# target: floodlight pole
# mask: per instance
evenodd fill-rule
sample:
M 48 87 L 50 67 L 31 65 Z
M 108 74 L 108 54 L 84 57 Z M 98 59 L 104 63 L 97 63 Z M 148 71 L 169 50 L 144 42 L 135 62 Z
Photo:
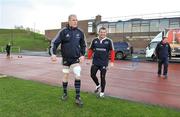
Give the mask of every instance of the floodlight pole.
M 36 23 L 34 21 L 34 40 L 35 38 L 35 29 Z

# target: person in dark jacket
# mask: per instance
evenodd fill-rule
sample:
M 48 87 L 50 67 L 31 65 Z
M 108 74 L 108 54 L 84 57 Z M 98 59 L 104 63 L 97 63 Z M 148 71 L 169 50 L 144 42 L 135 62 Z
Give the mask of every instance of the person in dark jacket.
M 107 31 L 105 27 L 101 27 L 99 30 L 99 37 L 95 38 L 91 43 L 90 47 L 88 51 L 88 58 L 90 59 L 93 53 L 93 59 L 91 69 L 91 77 L 95 83 L 96 84 L 96 88 L 94 92 L 97 93 L 98 93 L 100 88 L 101 88 L 101 92 L 99 93 L 99 97 L 104 97 L 104 94 L 106 82 L 105 78 L 108 65 L 109 61 L 109 53 L 110 55 L 111 61 L 110 65 L 113 66 L 114 66 L 114 60 L 115 56 L 114 47 L 112 40 L 106 37 Z M 96 75 L 98 70 L 100 70 L 100 74 L 101 82 L 100 84 Z
M 86 47 L 85 37 L 84 33 L 77 27 L 78 20 L 77 22 L 77 16 L 75 15 L 70 15 L 68 18 L 68 24 L 66 27 L 59 31 L 55 38 L 52 40 L 51 45 L 51 57 L 52 61 L 56 61 L 56 51 L 59 45 L 61 44 L 62 63 L 63 67 L 62 71 L 64 74 L 62 83 L 63 89 L 63 95 L 61 98 L 62 100 L 66 100 L 68 97 L 67 89 L 68 83 L 68 78 L 70 71 L 71 68 L 75 76 L 75 80 L 74 84 L 76 93 L 75 102 L 77 104 L 82 107 L 83 103 L 80 97 L 80 89 L 81 83 L 80 76 L 81 68 L 80 63 L 82 63 L 84 61 L 85 57 L 84 58 Z
M 168 67 L 169 59 L 171 59 L 171 48 L 168 42 L 168 38 L 167 37 L 163 37 L 162 41 L 159 43 L 158 44 L 155 50 L 158 61 L 158 77 L 162 76 L 161 75 L 162 67 L 163 64 L 164 66 L 163 72 L 164 78 L 166 78 L 169 76 L 167 75 L 168 71 Z
M 7 58 L 10 58 L 11 46 L 11 44 L 9 42 L 6 46 L 6 48 Z

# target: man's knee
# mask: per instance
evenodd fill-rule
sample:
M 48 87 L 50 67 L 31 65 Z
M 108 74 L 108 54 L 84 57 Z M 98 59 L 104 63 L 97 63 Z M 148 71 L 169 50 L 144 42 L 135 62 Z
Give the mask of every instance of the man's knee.
M 69 74 L 70 73 L 70 69 L 69 66 L 63 66 L 62 72 L 65 74 Z
M 75 76 L 76 79 L 80 79 L 81 67 L 80 66 L 77 66 L 73 67 L 73 72 Z

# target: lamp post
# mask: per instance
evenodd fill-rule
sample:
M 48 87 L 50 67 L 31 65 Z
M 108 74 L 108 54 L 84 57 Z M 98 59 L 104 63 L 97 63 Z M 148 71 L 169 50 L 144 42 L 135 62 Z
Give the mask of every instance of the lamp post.
M 36 33 L 35 29 L 36 23 L 34 21 L 34 40 L 35 38 L 35 31 Z
M 13 28 L 11 31 L 11 41 L 13 47 Z

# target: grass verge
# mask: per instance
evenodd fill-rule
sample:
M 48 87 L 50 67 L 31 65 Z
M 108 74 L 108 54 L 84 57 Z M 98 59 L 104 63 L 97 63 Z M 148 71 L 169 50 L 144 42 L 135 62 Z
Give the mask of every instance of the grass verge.
M 7 77 L 3 78 L 0 78 L 0 117 L 178 117 L 180 114 L 179 110 L 151 105 L 143 104 L 114 98 L 108 97 L 101 99 L 96 98 L 95 94 L 83 92 L 81 94 L 84 104 L 83 108 L 77 107 L 74 102 L 74 97 L 75 95 L 74 90 L 69 90 L 69 96 L 68 100 L 64 102 L 58 99 L 60 95 L 62 89 L 55 86 L 51 86 L 37 82 L 18 79 L 11 77 Z

